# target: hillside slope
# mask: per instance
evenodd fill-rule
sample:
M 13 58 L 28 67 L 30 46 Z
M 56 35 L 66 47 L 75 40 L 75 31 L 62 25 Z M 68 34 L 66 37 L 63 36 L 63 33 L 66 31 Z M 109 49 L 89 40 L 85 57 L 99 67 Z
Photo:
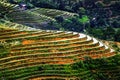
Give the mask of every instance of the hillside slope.
M 102 41 L 88 35 L 81 33 L 77 32 L 67 31 L 47 30 L 50 29 L 56 29 L 53 27 L 48 28 L 47 24 L 52 21 L 56 23 L 56 18 L 63 19 L 61 18 L 68 20 L 66 21 L 71 22 L 68 18 L 78 14 L 67 12 L 66 11 L 72 11 L 73 11 L 73 13 L 77 6 L 79 11 L 79 7 L 84 10 L 90 11 L 87 15 L 89 14 L 89 18 L 98 20 L 102 18 L 109 21 L 109 19 L 113 20 L 117 20 L 113 18 L 115 18 L 119 19 L 119 10 L 117 11 L 119 3 L 119 0 L 64 0 L 37 0 L 33 3 L 37 3 L 43 7 L 43 3 L 39 4 L 39 2 L 47 3 L 46 7 L 48 7 L 52 6 L 53 8 L 55 3 L 55 5 L 56 9 L 39 8 L 24 10 L 16 10 L 14 6 L 16 6 L 7 2 L 7 0 L 0 0 L 0 80 L 119 80 L 120 78 L 120 61 L 119 46 L 114 45 L 115 49 L 114 51 L 109 45 L 105 45 Z M 77 19 L 83 22 L 84 22 L 84 17 L 83 20 L 79 18 Z M 25 1 L 29 1 L 31 2 L 36 0 L 23 0 Z M 65 10 L 67 10 L 65 11 L 58 10 L 57 9 L 57 8 Z M 28 25 L 33 27 L 33 28 L 26 26 L 24 25 Z M 82 26 L 79 25 L 81 24 L 76 24 L 80 26 L 77 29 Z M 78 4 L 82 2 L 81 6 Z M 110 14 L 106 13 L 110 11 Z M 74 18 L 72 22 L 75 22 Z M 46 30 L 40 30 L 42 29 L 48 29 Z M 42 28 L 40 29 L 35 29 L 37 28 Z M 50 2 L 52 1 L 54 4 Z M 67 27 L 67 24 L 66 26 L 63 27 Z M 39 1 L 38 3 L 36 2 Z
M 21 31 L 13 29 L 3 29 L 1 30 L 0 31 L 0 43 L 1 41 L 0 48 L 1 46 L 0 53 L 0 77 L 1 79 L 10 80 L 26 80 L 34 78 L 41 77 L 41 79 L 59 79 L 63 80 L 66 79 L 70 79 L 74 80 L 78 78 L 81 79 L 88 79 L 84 77 L 86 76 L 90 78 L 90 79 L 93 78 L 94 80 L 94 76 L 90 77 L 88 76 L 91 75 L 91 71 L 85 68 L 81 68 L 79 72 L 79 68 L 75 69 L 71 67 L 76 65 L 73 64 L 75 64 L 79 65 L 79 61 L 86 61 L 87 58 L 96 59 L 107 58 L 116 55 L 114 51 L 102 43 L 97 40 L 96 39 L 84 34 L 75 32 L 52 31 L 46 30 L 39 30 L 29 31 L 21 30 Z M 85 71 L 82 73 L 80 72 Z
M 77 15 L 76 13 L 72 13 L 65 11 L 58 10 L 54 9 L 38 8 L 34 8 L 36 9 L 26 10 L 18 10 L 11 13 L 7 15 L 7 20 L 9 20 L 13 22 L 25 25 L 30 26 L 34 28 L 46 30 L 51 29 L 49 30 L 53 30 L 57 29 L 57 28 L 50 26 L 52 27 L 48 27 L 48 25 L 51 21 L 56 22 L 56 18 L 60 16 L 64 18 L 64 19 Z

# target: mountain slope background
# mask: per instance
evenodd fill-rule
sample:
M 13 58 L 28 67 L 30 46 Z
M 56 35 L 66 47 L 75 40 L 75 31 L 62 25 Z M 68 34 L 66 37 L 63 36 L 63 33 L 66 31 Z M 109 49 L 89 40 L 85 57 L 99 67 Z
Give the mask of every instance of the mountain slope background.
M 120 1 L 118 0 L 45 0 L 47 1 L 41 0 L 35 0 L 37 1 L 31 0 L 10 0 L 11 3 L 18 4 L 24 3 L 25 4 L 28 6 L 28 10 L 30 8 L 36 7 L 43 8 L 56 9 L 64 11 L 72 12 L 73 13 L 77 13 L 79 15 L 78 17 L 74 16 L 69 17 L 71 18 L 66 19 L 65 20 L 63 16 L 59 16 L 54 19 L 57 19 L 57 22 L 52 22 L 48 23 L 51 24 L 46 26 L 46 24 L 46 23 L 41 26 L 44 26 L 46 27 L 44 29 L 48 27 L 48 29 L 65 30 L 75 31 L 79 32 L 83 32 L 95 37 L 106 40 L 119 41 L 120 41 L 120 38 L 115 37 L 119 35 L 120 35 L 119 31 L 120 31 L 119 27 L 120 25 L 120 9 L 119 11 L 120 5 Z M 38 28 L 39 28 L 36 23 L 36 26 L 35 24 L 33 25 L 28 25 L 30 26 L 34 26 L 34 25 Z M 41 28 L 43 27 L 39 27 Z

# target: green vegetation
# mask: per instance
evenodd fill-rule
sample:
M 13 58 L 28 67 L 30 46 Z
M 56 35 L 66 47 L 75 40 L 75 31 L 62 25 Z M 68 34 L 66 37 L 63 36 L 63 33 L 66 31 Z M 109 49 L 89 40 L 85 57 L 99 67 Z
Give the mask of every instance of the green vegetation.
M 120 23 L 119 21 L 120 17 L 119 15 L 120 11 L 119 9 L 120 5 L 120 0 L 0 0 L 0 80 L 44 80 L 101 80 L 120 80 L 120 46 L 118 45 L 120 40 L 120 27 L 119 29 Z M 102 39 L 106 44 L 102 43 L 100 39 Z M 57 31 L 61 29 L 63 31 Z M 105 41 L 105 40 L 109 40 L 109 42 Z M 98 40 L 94 38 L 95 36 Z M 112 42 L 117 41 L 119 42 Z
M 4 18 L 6 14 L 7 14 L 13 11 L 13 9 L 14 5 L 9 3 L 5 0 L 0 0 L 0 18 Z
M 9 20 L 13 22 L 25 25 L 35 27 L 33 28 L 46 29 L 56 29 L 56 27 L 51 27 L 53 26 L 48 27 L 52 20 L 53 23 L 56 22 L 56 17 L 59 17 L 60 16 L 64 18 L 65 19 L 71 17 L 75 15 L 77 15 L 77 14 L 64 11 L 57 10 L 55 9 L 50 9 L 40 8 L 36 8 L 34 9 L 23 11 L 15 11 L 10 14 L 6 15 L 8 21 Z
M 100 47 L 101 43 L 97 42 L 92 38 L 91 39 L 85 35 L 80 34 L 72 32 L 68 32 L 48 31 L 40 30 L 32 31 L 27 31 L 21 30 L 23 31 L 8 29 L 4 29 L 0 31 L 0 40 L 5 42 L 1 42 L 1 47 L 0 51 L 5 51 L 0 53 L 0 78 L 3 79 L 9 80 L 13 79 L 26 80 L 38 77 L 42 77 L 46 78 L 44 76 L 48 77 L 48 80 L 50 77 L 48 76 L 53 76 L 54 79 L 58 77 L 59 78 L 67 79 L 69 77 L 74 80 L 76 78 L 81 79 L 95 79 L 94 76 L 91 76 L 90 78 L 91 72 L 87 67 L 84 67 L 85 65 L 83 60 L 89 60 L 88 58 L 94 59 L 98 58 L 98 59 L 103 57 L 107 58 L 108 57 L 114 56 L 116 54 L 113 52 L 111 52 L 111 49 L 107 48 L 106 49 L 104 45 Z M 79 65 L 79 61 L 83 62 L 82 63 L 83 68 L 74 68 L 74 67 Z M 79 36 L 82 36 L 80 39 Z
M 120 33 L 120 29 L 118 28 L 107 27 L 103 29 L 101 28 L 89 28 L 87 29 L 87 33 L 100 39 L 102 39 L 112 41 L 118 41 L 119 43 L 120 39 L 119 37 Z
M 71 31 L 82 32 L 90 34 L 92 36 L 102 39 L 106 40 L 110 40 L 119 41 L 119 38 L 115 37 L 119 35 L 119 19 L 120 18 L 119 13 L 120 13 L 119 9 L 120 5 L 119 7 L 120 2 L 117 0 L 105 0 L 101 1 L 97 0 L 60 0 L 46 0 L 48 1 L 40 0 L 35 0 L 37 1 L 31 0 L 10 0 L 8 1 L 14 4 L 18 4 L 25 3 L 28 8 L 27 10 L 20 11 L 14 12 L 7 16 L 8 18 L 7 20 L 29 26 L 36 28 L 42 29 L 47 30 L 45 29 L 54 30 L 62 30 L 67 31 L 65 30 Z M 106 33 L 108 28 L 112 28 L 115 29 L 111 37 L 107 37 L 110 36 Z M 35 6 L 33 7 L 39 7 L 35 9 L 34 8 L 29 10 L 29 7 L 31 5 Z M 74 14 L 70 12 L 72 12 L 76 13 L 78 14 Z M 77 19 L 75 16 L 72 15 L 77 15 Z M 68 11 L 70 11 L 69 12 L 65 12 Z M 102 33 L 99 33 L 100 31 Z M 56 21 L 57 19 L 57 23 Z M 98 30 L 99 32 L 97 32 Z M 48 8 L 50 9 L 47 9 Z M 100 35 L 102 36 L 99 36 Z

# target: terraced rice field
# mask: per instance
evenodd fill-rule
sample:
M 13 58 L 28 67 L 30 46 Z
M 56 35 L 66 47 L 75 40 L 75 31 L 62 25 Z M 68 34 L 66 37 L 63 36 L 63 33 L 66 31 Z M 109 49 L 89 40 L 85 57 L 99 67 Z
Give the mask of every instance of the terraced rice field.
M 41 8 L 35 8 L 37 9 L 33 9 L 30 11 L 35 12 L 39 14 L 40 14 L 51 17 L 51 18 L 55 18 L 57 16 L 64 16 L 62 17 L 67 18 L 73 16 L 78 15 L 78 14 L 64 11 L 59 10 L 55 9 L 51 9 Z
M 51 21 L 56 21 L 55 17 L 60 16 L 64 17 L 62 18 L 67 18 L 72 16 L 77 15 L 77 14 L 64 11 L 57 10 L 55 9 L 51 9 L 39 8 L 35 8 L 35 9 L 22 11 L 18 11 L 18 10 L 13 12 L 6 17 L 10 20 L 12 20 L 12 22 L 14 22 L 25 25 L 34 27 L 39 29 L 43 29 L 44 30 L 49 28 L 47 27 L 46 29 L 46 25 Z M 56 28 L 52 28 L 52 30 L 54 29 Z
M 60 80 L 71 80 L 80 79 L 79 77 L 83 78 L 87 77 L 92 78 L 92 76 L 90 77 L 90 71 L 88 70 L 81 69 L 80 72 L 76 70 L 72 69 L 73 70 L 65 70 L 71 68 L 68 66 L 66 68 L 66 65 L 69 65 L 73 64 L 77 62 L 85 60 L 85 57 L 90 57 L 93 59 L 101 58 L 106 57 L 111 57 L 115 55 L 115 51 L 109 48 L 101 42 L 96 39 L 84 34 L 75 32 L 52 31 L 48 30 L 36 30 L 32 31 L 18 30 L 13 29 L 15 30 L 3 29 L 5 30 L 0 30 L 0 48 L 1 46 L 0 53 L 0 77 L 1 79 L 10 80 L 44 80 L 48 79 L 53 80 L 51 79 Z
M 1 19 L 0 22 L 3 22 L 1 23 L 0 24 L 0 28 L 8 29 L 12 29 L 12 30 L 14 29 L 17 30 L 15 29 L 20 30 L 30 30 L 28 31 L 33 30 L 37 30 L 35 28 L 31 28 L 31 27 L 20 24 L 19 24 L 12 22 Z M 39 28 L 38 30 L 40 30 Z
M 29 25 L 34 27 L 39 26 L 44 24 L 44 25 L 50 21 L 56 21 L 54 17 L 60 16 L 64 16 L 62 17 L 67 18 L 73 16 L 78 14 L 76 14 L 67 12 L 53 9 L 37 8 L 36 9 L 21 11 L 16 11 L 12 12 L 9 16 L 6 16 L 11 20 L 13 20 L 13 22 L 6 21 L 4 20 L 0 21 L 2 24 L 0 22 L 0 80 L 119 80 L 120 78 L 120 55 L 118 54 L 116 55 L 115 51 L 96 39 L 87 35 L 81 33 L 73 32 L 62 31 L 42 30 L 33 28 L 21 25 L 22 24 Z M 0 2 L 1 7 L 0 5 L 1 14 L 7 13 L 12 11 L 14 6 L 10 4 L 6 3 Z M 101 0 L 104 4 L 104 6 L 108 6 L 119 0 L 112 1 L 111 0 L 109 4 L 105 3 L 105 0 Z M 111 18 L 116 18 L 120 16 L 114 16 Z M 12 23 L 16 22 L 21 24 Z M 6 9 L 6 11 L 3 10 Z
M 13 11 L 13 7 L 16 5 L 12 4 L 11 4 L 4 0 L 1 0 L 0 3 L 0 17 L 3 17 L 3 15 L 8 14 L 8 13 Z

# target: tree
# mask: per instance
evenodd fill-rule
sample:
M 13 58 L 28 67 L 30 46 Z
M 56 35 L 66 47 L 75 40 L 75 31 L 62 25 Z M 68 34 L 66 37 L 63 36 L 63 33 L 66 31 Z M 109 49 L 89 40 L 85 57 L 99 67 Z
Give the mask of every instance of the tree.
M 120 29 L 118 29 L 115 34 L 114 39 L 115 37 L 115 41 L 120 41 Z
M 108 27 L 102 31 L 104 31 L 104 33 L 105 39 L 110 40 L 114 40 L 114 37 L 115 31 L 112 27 Z
M 78 12 L 80 16 L 83 15 L 85 15 L 86 10 L 82 7 L 81 6 L 77 12 L 77 14 Z
M 99 1 L 97 3 L 96 1 L 96 6 L 99 8 L 103 8 L 104 6 L 103 2 Z
M 83 24 L 83 27 L 84 29 L 83 29 L 85 33 L 86 28 L 85 28 L 86 24 L 90 22 L 89 18 L 87 17 L 89 16 L 83 15 L 82 18 L 79 19 L 79 22 Z
M 60 21 L 60 23 L 64 21 L 64 18 L 61 16 L 56 16 L 55 18 L 59 24 Z

